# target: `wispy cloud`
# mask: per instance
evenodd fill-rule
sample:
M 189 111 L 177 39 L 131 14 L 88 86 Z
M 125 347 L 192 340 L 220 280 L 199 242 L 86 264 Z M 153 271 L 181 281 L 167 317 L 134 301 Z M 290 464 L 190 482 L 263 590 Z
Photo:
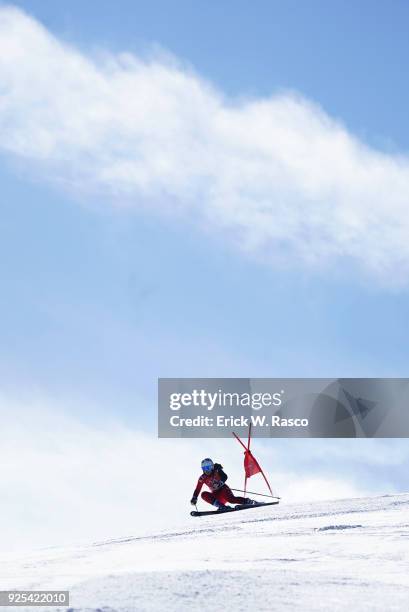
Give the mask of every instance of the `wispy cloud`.
M 409 269 L 409 158 L 376 151 L 363 143 L 318 106 L 296 94 L 285 93 L 264 99 L 230 100 L 187 67 L 167 59 L 139 59 L 133 55 L 101 53 L 88 56 L 58 40 L 33 19 L 15 8 L 0 9 L 0 146 L 3 151 L 23 158 L 49 177 L 64 181 L 73 188 L 109 193 L 113 202 L 148 207 L 162 214 L 177 214 L 192 220 L 207 231 L 217 231 L 243 251 L 277 265 L 288 264 L 314 269 L 333 269 L 340 264 L 365 273 L 385 285 L 407 285 Z

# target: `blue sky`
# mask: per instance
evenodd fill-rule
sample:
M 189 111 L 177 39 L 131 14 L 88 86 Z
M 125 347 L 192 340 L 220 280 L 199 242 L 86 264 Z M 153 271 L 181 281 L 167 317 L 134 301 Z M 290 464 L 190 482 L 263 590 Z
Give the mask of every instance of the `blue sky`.
M 403 72 L 409 55 L 407 31 L 409 8 L 407 2 L 291 2 L 182 2 L 50 2 L 43 0 L 14 3 L 33 19 L 4 8 L 1 26 L 7 34 L 0 74 L 6 102 L 0 113 L 1 242 L 0 379 L 4 394 L 25 403 L 33 395 L 60 406 L 83 422 L 99 425 L 116 420 L 149 433 L 156 432 L 156 377 L 407 376 L 409 243 L 406 208 L 409 191 L 409 89 Z M 396 471 L 391 476 L 395 489 L 404 486 Z
M 315 272 L 270 266 L 261 258 L 255 261 L 236 251 L 216 232 L 201 233 L 192 223 L 133 210 L 119 212 L 93 192 L 78 197 L 53 183 L 52 176 L 37 171 L 27 160 L 5 154 L 2 162 L 3 224 L 6 229 L 2 243 L 3 281 L 1 361 L 4 365 L 3 384 L 20 388 L 33 385 L 92 398 L 132 420 L 134 397 L 140 394 L 152 401 L 156 376 L 222 375 L 229 376 L 397 376 L 406 374 L 407 316 L 408 299 L 405 285 L 396 290 L 350 274 L 350 263 L 341 264 L 338 269 Z M 404 30 L 408 9 L 406 3 L 395 3 L 393 15 L 387 3 L 295 3 L 258 3 L 250 12 L 245 3 L 200 4 L 188 2 L 169 3 L 122 3 L 118 11 L 110 2 L 100 2 L 98 11 L 89 3 L 17 2 L 61 39 L 84 50 L 130 51 L 148 57 L 157 46 L 177 57 L 230 96 L 258 98 L 288 89 L 307 97 L 345 125 L 355 136 L 376 148 L 405 155 L 409 144 L 405 116 L 409 100 L 401 69 L 409 44 Z

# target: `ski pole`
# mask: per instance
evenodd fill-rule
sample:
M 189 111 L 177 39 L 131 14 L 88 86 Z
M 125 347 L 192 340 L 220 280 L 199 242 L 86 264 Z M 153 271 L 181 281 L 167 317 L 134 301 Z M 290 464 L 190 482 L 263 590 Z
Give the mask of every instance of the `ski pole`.
M 271 495 L 262 494 L 254 492 L 248 491 L 247 490 L 246 493 L 253 495 L 257 495 L 261 496 L 266 497 L 277 499 L 281 499 L 280 497 Z M 237 489 L 235 488 L 231 488 L 232 491 L 240 492 L 245 493 L 246 492 L 244 490 Z

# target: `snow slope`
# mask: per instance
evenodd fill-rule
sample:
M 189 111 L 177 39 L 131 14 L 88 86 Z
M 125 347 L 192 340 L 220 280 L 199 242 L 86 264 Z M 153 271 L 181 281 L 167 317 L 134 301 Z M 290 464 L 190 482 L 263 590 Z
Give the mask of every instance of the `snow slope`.
M 285 504 L 208 518 L 192 518 L 188 516 L 181 526 L 154 534 L 134 536 L 63 549 L 47 549 L 30 554 L 0 557 L 0 589 L 70 589 L 72 610 L 180 611 L 189 610 L 212 611 L 221 609 L 265 611 L 278 610 L 320 610 L 389 611 L 409 609 L 409 494 L 290 505 Z

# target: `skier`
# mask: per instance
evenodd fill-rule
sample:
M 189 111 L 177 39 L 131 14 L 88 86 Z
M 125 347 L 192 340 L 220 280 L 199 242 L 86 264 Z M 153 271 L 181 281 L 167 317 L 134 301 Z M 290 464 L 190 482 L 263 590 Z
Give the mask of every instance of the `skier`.
M 201 494 L 202 499 L 220 510 L 227 509 L 226 503 L 242 505 L 253 505 L 257 503 L 249 498 L 235 496 L 229 486 L 225 484 L 228 477 L 223 470 L 221 465 L 213 462 L 211 458 L 206 458 L 200 463 L 203 473 L 199 478 L 191 500 L 191 505 L 196 505 L 198 496 L 205 483 L 211 492 L 206 491 Z

